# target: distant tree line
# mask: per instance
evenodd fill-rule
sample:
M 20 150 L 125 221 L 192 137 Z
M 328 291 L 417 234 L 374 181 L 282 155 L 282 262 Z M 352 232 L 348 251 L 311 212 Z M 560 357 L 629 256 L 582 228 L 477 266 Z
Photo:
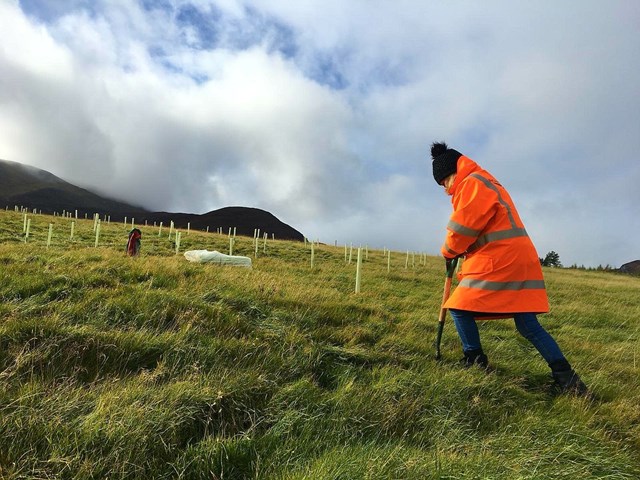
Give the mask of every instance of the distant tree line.
M 562 268 L 563 266 L 560 260 L 559 254 L 555 251 L 551 251 L 546 254 L 544 258 L 539 257 L 540 265 L 547 267 L 553 267 Z M 566 268 L 573 269 L 589 271 L 595 271 L 616 272 L 620 270 L 608 264 L 603 266 L 604 265 L 599 265 L 596 267 L 586 267 L 583 265 L 579 266 L 575 263 Z
M 613 272 L 617 272 L 620 270 L 619 269 L 615 267 L 608 264 L 604 266 L 603 265 L 599 265 L 596 267 L 586 267 L 583 265 L 578 266 L 578 265 L 574 263 L 570 266 L 566 268 L 573 269 L 589 271 L 600 271 Z

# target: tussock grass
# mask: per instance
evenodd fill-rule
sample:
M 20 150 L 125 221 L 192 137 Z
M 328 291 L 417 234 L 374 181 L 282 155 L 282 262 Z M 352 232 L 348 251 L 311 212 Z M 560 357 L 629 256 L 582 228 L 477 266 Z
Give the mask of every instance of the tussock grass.
M 355 263 L 345 264 L 343 247 L 316 246 L 314 270 L 310 268 L 310 249 L 299 243 L 268 240 L 265 254 L 261 245 L 252 270 L 189 263 L 176 253 L 167 228 L 142 227 L 142 256 L 130 259 L 123 254 L 130 225 L 103 224 L 100 245 L 94 249 L 93 221 L 77 221 L 75 240 L 68 241 L 70 219 L 33 215 L 29 242 L 23 242 L 21 214 L 0 211 L 0 478 L 223 479 L 256 478 L 283 479 L 482 479 L 594 478 L 629 479 L 640 478 L 640 279 L 608 273 L 548 269 L 545 273 L 553 311 L 541 318 L 593 392 L 592 398 L 560 397 L 553 389 L 546 365 L 527 342 L 518 337 L 510 320 L 482 323 L 482 338 L 495 369 L 489 373 L 457 366 L 461 350 L 452 324 L 447 324 L 443 344 L 444 361 L 435 363 L 433 345 L 444 274 L 441 259 L 432 257 L 405 270 L 405 253 L 392 253 L 392 271 L 387 273 L 386 255 L 372 249 L 365 261 L 361 294 L 354 294 Z M 228 236 L 182 231 L 181 250 L 206 248 L 228 253 Z M 237 238 L 235 253 L 254 257 L 253 238 Z M 55 223 L 52 246 L 45 248 L 49 222 Z

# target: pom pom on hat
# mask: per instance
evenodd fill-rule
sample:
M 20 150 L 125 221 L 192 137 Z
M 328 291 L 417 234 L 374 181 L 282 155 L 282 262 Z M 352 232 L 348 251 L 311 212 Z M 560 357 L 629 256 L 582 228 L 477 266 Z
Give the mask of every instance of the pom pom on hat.
M 448 147 L 446 143 L 444 142 L 436 142 L 432 144 L 431 149 L 431 153 L 432 159 L 434 159 L 438 156 L 442 155 L 443 154 L 447 151 Z
M 434 142 L 431 147 L 431 155 L 433 159 L 432 165 L 433 169 L 433 175 L 436 183 L 440 184 L 447 177 L 457 172 L 457 160 L 463 155 L 452 148 L 450 150 L 445 142 Z

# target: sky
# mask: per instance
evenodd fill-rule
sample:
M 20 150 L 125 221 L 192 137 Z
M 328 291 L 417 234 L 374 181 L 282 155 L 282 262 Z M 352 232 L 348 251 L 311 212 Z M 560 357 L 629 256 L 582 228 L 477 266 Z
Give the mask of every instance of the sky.
M 0 0 L 0 158 L 42 168 L 78 186 L 155 211 L 202 213 L 228 206 L 261 207 L 316 241 L 439 255 L 452 205 L 433 179 L 429 149 L 433 141 L 444 141 L 491 172 L 508 190 L 541 257 L 555 250 L 564 265 L 619 265 L 640 258 L 640 3 L 636 0 L 525 1 L 327 0 Z

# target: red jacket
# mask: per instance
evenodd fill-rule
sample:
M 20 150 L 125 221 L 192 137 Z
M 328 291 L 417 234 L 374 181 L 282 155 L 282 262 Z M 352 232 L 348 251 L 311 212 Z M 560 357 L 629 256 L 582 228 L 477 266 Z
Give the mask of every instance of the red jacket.
M 495 178 L 468 157 L 462 156 L 458 160 L 455 180 L 449 191 L 452 195 L 453 212 L 447 227 L 448 233 L 441 253 L 448 258 L 463 255 L 465 260 L 458 276 L 459 284 L 444 306 L 450 308 L 479 312 L 504 314 L 527 312 L 542 313 L 550 311 L 538 254 L 527 233 L 509 194 Z

